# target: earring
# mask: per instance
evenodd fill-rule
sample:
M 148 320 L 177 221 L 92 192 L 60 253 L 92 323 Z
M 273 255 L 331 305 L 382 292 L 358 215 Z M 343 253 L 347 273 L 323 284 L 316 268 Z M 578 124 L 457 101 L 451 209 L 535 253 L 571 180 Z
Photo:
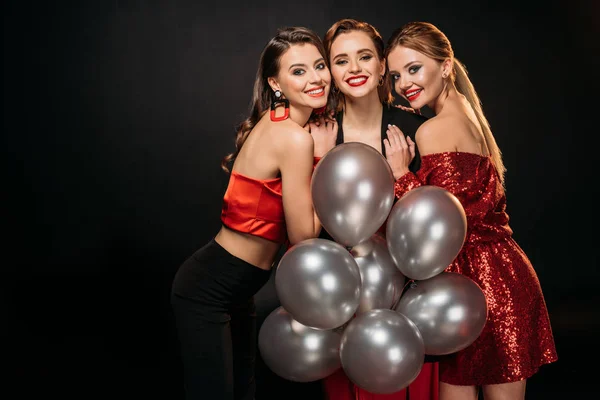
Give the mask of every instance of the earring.
M 275 90 L 273 99 L 272 100 L 270 108 L 270 119 L 275 122 L 279 121 L 283 121 L 289 117 L 289 101 L 281 96 L 283 95 L 280 90 Z M 279 104 L 284 104 L 284 115 L 280 117 L 276 117 L 275 114 L 276 109 Z
M 442 78 L 445 79 L 447 78 L 447 74 L 445 72 L 442 74 Z
M 384 78 L 382 74 L 379 79 L 379 83 L 378 85 L 379 87 L 383 86 L 384 82 Z

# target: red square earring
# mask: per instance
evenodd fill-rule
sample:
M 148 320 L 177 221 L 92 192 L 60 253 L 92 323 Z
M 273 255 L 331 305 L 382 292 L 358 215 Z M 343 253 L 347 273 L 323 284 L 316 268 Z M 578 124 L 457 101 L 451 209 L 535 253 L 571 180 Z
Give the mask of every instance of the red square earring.
M 270 119 L 275 122 L 279 121 L 283 121 L 289 117 L 289 101 L 281 96 L 283 95 L 280 90 L 276 90 L 273 97 L 270 108 Z M 281 104 L 285 105 L 284 106 L 284 115 L 277 117 L 275 115 L 276 107 Z

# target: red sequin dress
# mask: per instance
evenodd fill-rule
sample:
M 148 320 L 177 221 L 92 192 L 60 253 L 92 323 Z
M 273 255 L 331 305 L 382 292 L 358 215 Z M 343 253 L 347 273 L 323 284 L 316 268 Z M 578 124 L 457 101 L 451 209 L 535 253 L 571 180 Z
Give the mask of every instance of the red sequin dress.
M 421 167 L 417 174 L 409 173 L 400 178 L 395 185 L 396 196 L 400 197 L 413 188 L 424 185 L 433 185 L 446 189 L 457 197 L 465 210 L 467 218 L 467 236 L 462 249 L 454 261 L 446 270 L 463 274 L 479 284 L 485 294 L 488 304 L 488 319 L 482 333 L 474 343 L 462 351 L 440 358 L 440 381 L 457 385 L 480 385 L 512 382 L 529 378 L 543 365 L 558 360 L 547 309 L 538 278 L 527 256 L 513 239 L 506 208 L 506 196 L 491 158 L 464 152 L 445 152 L 421 156 Z

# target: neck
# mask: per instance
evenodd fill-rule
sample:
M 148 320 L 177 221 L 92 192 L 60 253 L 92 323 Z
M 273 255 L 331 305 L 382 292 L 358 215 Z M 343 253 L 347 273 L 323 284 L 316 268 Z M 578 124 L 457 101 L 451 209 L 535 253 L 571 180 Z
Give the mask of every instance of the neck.
M 302 127 L 304 127 L 308 121 L 312 113 L 313 109 L 309 107 L 293 107 L 290 103 L 290 109 L 289 118 L 296 123 Z
M 352 98 L 346 97 L 343 113 L 344 113 L 343 124 L 356 129 L 366 130 L 373 129 L 375 126 L 379 131 L 380 127 L 383 105 L 380 101 L 376 90 L 368 96 L 357 98 Z
M 452 83 L 445 83 L 441 93 L 429 107 L 433 110 L 436 115 L 440 114 L 447 100 L 453 97 L 455 97 L 458 92 Z

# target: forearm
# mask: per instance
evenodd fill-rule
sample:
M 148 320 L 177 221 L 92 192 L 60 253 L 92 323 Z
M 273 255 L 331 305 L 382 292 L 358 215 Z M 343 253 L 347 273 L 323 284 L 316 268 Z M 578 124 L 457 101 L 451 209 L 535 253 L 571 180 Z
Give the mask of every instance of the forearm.
M 314 229 L 315 237 L 319 237 L 322 227 L 320 220 L 317 215 L 316 210 L 315 212 L 313 208 L 314 213 L 313 211 Z M 323 157 L 319 157 L 315 156 L 313 162 L 313 173 L 318 163 L 321 159 Z
M 413 172 L 408 172 L 403 175 L 399 178 L 398 178 L 394 184 L 394 192 L 397 199 L 399 199 L 403 196 L 408 192 L 413 189 L 425 185 Z
M 314 226 L 315 230 L 314 231 L 314 235 L 315 237 L 319 237 L 322 227 L 321 223 L 316 213 L 316 211 L 313 216 L 314 222 Z

